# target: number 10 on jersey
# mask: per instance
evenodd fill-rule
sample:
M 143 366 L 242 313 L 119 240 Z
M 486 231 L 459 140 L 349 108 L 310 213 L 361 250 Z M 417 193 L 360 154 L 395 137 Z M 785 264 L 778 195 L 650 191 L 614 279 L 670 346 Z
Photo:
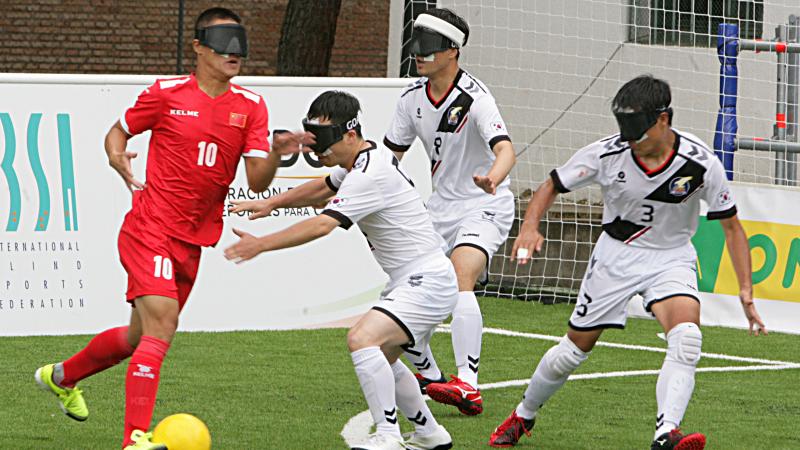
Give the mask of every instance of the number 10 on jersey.
M 209 143 L 202 141 L 198 143 L 198 154 L 197 165 L 202 166 L 213 167 L 215 163 L 217 154 L 217 144 L 210 142 Z

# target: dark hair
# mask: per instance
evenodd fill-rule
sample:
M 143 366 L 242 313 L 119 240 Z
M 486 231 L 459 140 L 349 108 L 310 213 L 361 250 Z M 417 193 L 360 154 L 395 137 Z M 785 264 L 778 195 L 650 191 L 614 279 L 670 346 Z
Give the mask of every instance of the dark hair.
M 670 86 L 666 81 L 656 78 L 649 74 L 645 74 L 637 77 L 629 81 L 622 86 L 616 94 L 612 102 L 612 109 L 615 111 L 627 109 L 631 109 L 635 112 L 652 112 L 664 110 L 671 104 L 671 97 Z
M 195 34 L 197 34 L 198 30 L 208 27 L 211 22 L 218 19 L 229 19 L 234 21 L 239 24 L 243 23 L 241 17 L 231 10 L 226 8 L 218 7 L 213 7 L 202 12 L 197 18 L 195 24 Z
M 309 107 L 306 117 L 308 119 L 326 119 L 330 120 L 332 124 L 341 124 L 356 117 L 361 109 L 358 99 L 349 92 L 334 90 L 324 92 L 317 97 Z M 360 127 L 356 127 L 356 131 L 359 137 L 361 137 Z
M 427 14 L 445 21 L 454 26 L 464 33 L 464 37 L 463 42 L 459 43 L 459 47 L 466 45 L 469 35 L 469 26 L 466 21 L 451 10 L 446 8 L 434 8 L 423 12 L 422 14 Z

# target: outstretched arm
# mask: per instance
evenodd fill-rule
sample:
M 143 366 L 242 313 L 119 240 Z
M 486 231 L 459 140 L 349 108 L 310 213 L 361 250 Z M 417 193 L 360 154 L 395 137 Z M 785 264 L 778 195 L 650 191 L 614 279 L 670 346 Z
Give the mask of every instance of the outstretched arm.
M 766 327 L 756 309 L 753 298 L 752 279 L 752 270 L 749 245 L 745 234 L 738 217 L 735 215 L 732 217 L 720 220 L 726 239 L 726 244 L 731 257 L 736 274 L 740 290 L 739 295 L 742 307 L 749 323 L 750 334 L 758 336 L 760 332 L 768 334 Z
M 266 190 L 272 182 L 281 163 L 281 156 L 309 150 L 303 146 L 314 142 L 313 137 L 310 133 L 304 132 L 289 132 L 287 131 L 273 134 L 273 141 L 270 153 L 268 154 L 267 158 L 249 157 L 245 158 L 245 166 L 248 183 L 248 187 L 255 192 L 262 192 Z
M 328 215 L 320 215 L 295 224 L 283 230 L 261 237 L 257 237 L 237 229 L 233 229 L 234 233 L 240 237 L 240 241 L 224 250 L 226 259 L 236 262 L 237 264 L 253 258 L 260 253 L 298 246 L 317 239 L 328 234 L 341 223 Z
M 553 183 L 552 178 L 548 178 L 536 191 L 527 208 L 524 220 L 520 228 L 520 232 L 513 245 L 511 257 L 512 260 L 517 260 L 518 264 L 526 264 L 532 256 L 533 252 L 540 252 L 543 244 L 544 238 L 538 231 L 540 219 L 552 205 L 558 194 Z
M 492 150 L 496 156 L 495 160 L 490 170 L 485 176 L 477 175 L 473 175 L 474 183 L 480 187 L 486 192 L 493 195 L 496 193 L 496 188 L 508 175 L 516 162 L 516 158 L 512 143 L 506 139 L 495 144 Z
M 253 213 L 248 217 L 251 220 L 269 216 L 272 211 L 278 208 L 287 208 L 292 207 L 296 208 L 317 205 L 325 201 L 335 193 L 327 184 L 324 178 L 319 178 L 307 182 L 295 188 L 286 191 L 276 196 L 272 196 L 266 199 L 260 200 L 235 200 L 231 202 L 230 213 L 236 213 L 249 211 Z

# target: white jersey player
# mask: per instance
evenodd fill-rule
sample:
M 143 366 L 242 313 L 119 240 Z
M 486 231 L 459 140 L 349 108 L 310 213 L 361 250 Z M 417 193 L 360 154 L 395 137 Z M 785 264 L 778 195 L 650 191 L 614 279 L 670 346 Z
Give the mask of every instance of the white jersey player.
M 694 388 L 694 373 L 701 354 L 700 307 L 696 276 L 696 253 L 690 241 L 697 227 L 701 199 L 708 204 L 707 220 L 720 220 L 740 286 L 740 299 L 752 333 L 767 332 L 753 302 L 749 248 L 722 165 L 713 153 L 695 136 L 672 128 L 671 94 L 667 82 L 645 75 L 626 83 L 617 93 L 612 104 L 621 133 L 595 142 L 580 150 L 564 165 L 554 170 L 534 195 L 512 252 L 520 264 L 526 264 L 533 251 L 541 251 L 543 238 L 538 229 L 540 220 L 558 195 L 592 184 L 599 184 L 604 196 L 603 231 L 593 251 L 584 276 L 566 336 L 543 356 L 519 405 L 491 436 L 489 444 L 496 447 L 508 447 L 516 444 L 523 433 L 529 433 L 539 409 L 586 359 L 605 328 L 625 328 L 627 302 L 636 294 L 641 295 L 645 309 L 653 314 L 666 332 L 667 352 L 656 386 L 658 408 L 652 449 L 703 449 L 706 437 L 699 433 L 684 435 L 678 429 Z
M 481 345 L 482 317 L 473 289 L 480 276 L 485 284 L 491 257 L 506 240 L 514 218 L 515 205 L 508 174 L 515 162 L 513 146 L 494 99 L 484 84 L 458 67 L 459 50 L 467 41 L 469 29 L 465 21 L 448 9 L 433 9 L 420 14 L 414 23 L 410 52 L 416 55 L 416 68 L 424 76 L 408 87 L 401 95 L 391 124 L 383 141 L 400 159 L 418 137 L 430 158 L 433 190 L 428 206 L 436 231 L 444 237 L 459 280 L 459 302 L 453 314 L 452 339 L 458 375 L 446 383 L 428 347 L 409 349 L 407 356 L 420 372 L 417 377 L 421 387 L 433 400 L 457 406 L 463 414 L 474 415 L 482 412 L 482 400 L 477 387 Z
M 358 118 L 359 102 L 352 95 L 339 91 L 327 91 L 313 101 L 303 127 L 315 136 L 315 143 L 311 146 L 326 167 L 337 166 L 328 177 L 309 182 L 278 196 L 258 201 L 237 202 L 232 212 L 255 211 L 251 218 L 266 217 L 276 207 L 300 207 L 318 204 L 334 195 L 320 215 L 296 224 L 282 231 L 259 238 L 234 229 L 242 240 L 225 251 L 226 257 L 238 261 L 249 259 L 262 252 L 299 245 L 326 235 L 338 226 L 348 230 L 355 223 L 365 235 L 376 260 L 390 278 L 377 304 L 355 324 L 348 334 L 348 344 L 357 375 L 376 425 L 376 433 L 353 448 L 366 450 L 411 448 L 420 449 L 450 449 L 453 441 L 445 428 L 436 422 L 423 398 L 413 374 L 398 358 L 406 348 L 427 345 L 435 327 L 451 314 L 459 297 L 455 270 L 443 251 L 444 242 L 434 229 L 423 202 L 408 176 L 400 169 L 398 160 L 391 151 L 361 137 Z M 399 428 L 397 406 L 416 427 L 414 435 L 404 443 Z

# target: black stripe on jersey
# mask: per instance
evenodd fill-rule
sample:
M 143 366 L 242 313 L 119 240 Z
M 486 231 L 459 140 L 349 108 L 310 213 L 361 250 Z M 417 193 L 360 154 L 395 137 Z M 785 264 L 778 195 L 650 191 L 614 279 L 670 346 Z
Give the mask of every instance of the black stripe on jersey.
M 415 84 L 413 85 L 401 94 L 401 98 L 408 94 L 408 93 L 413 92 L 413 91 L 424 87 L 425 85 L 422 83 L 418 83 L 420 84 Z
M 409 341 L 407 344 L 403 344 L 401 347 L 405 349 L 413 347 L 415 344 L 415 340 L 413 335 L 405 323 L 394 314 L 384 308 L 377 306 L 373 306 L 372 309 L 380 312 L 384 314 L 396 322 L 399 327 L 403 330 L 409 339 Z
M 474 83 L 479 89 L 485 93 L 488 93 L 482 86 L 480 81 L 479 81 L 474 77 L 470 74 L 466 72 L 463 73 L 472 80 L 471 83 Z M 475 92 L 474 88 L 470 85 L 464 88 L 468 91 Z
M 363 149 L 359 151 L 354 162 L 353 169 L 361 169 L 362 172 L 366 172 L 368 166 L 370 161 L 370 151 L 375 149 L 376 147 L 375 143 L 371 141 L 367 141 L 368 144 L 370 144 L 370 147 Z M 363 166 L 358 166 L 358 162 L 362 154 L 366 155 L 366 160 L 363 164 Z
M 618 154 L 630 149 L 630 146 L 620 140 L 619 134 L 615 134 L 604 139 L 598 142 L 604 142 L 603 148 L 606 153 L 600 154 L 599 159 Z
M 550 172 L 550 176 L 553 181 L 556 191 L 562 194 L 570 192 L 570 190 L 565 187 L 560 179 L 556 169 L 554 169 Z
M 730 208 L 726 210 L 722 211 L 717 211 L 713 212 L 709 211 L 706 216 L 707 220 L 715 220 L 724 219 L 732 217 L 737 214 L 737 209 L 735 205 Z
M 657 170 L 651 172 L 650 169 L 643 165 L 637 156 L 631 150 L 631 156 L 636 164 L 642 171 L 647 177 L 651 178 L 656 176 L 662 173 L 668 169 L 678 154 L 678 150 L 680 145 L 681 136 L 673 131 L 675 138 L 674 143 L 671 154 L 668 160 L 663 163 Z
M 393 141 L 388 140 L 388 138 L 384 137 L 383 144 L 388 148 L 393 151 L 401 152 L 405 152 L 409 150 L 411 146 L 412 145 L 401 145 L 391 142 Z
M 350 228 L 354 223 L 345 215 L 340 212 L 333 210 L 329 209 L 325 209 L 320 213 L 335 219 L 340 222 L 340 227 L 346 230 Z
M 651 200 L 659 202 L 675 204 L 682 203 L 692 196 L 704 183 L 704 176 L 706 169 L 702 164 L 689 159 L 666 180 L 653 191 L 644 198 L 647 200 Z
M 472 103 L 473 103 L 473 99 L 468 93 L 461 92 L 442 115 L 436 132 L 455 133 L 456 131 L 466 118 Z
M 507 141 L 511 142 L 511 140 L 510 136 L 506 135 L 500 135 L 493 137 L 489 142 L 489 148 L 492 149 L 496 144 L 500 142 Z
M 701 142 L 696 141 L 676 132 L 674 133 L 687 141 L 688 141 L 696 145 L 699 149 L 692 145 L 693 150 L 687 155 L 693 157 L 698 157 L 699 160 L 704 161 L 713 156 L 714 157 L 716 156 L 712 150 L 706 145 Z M 702 154 L 703 150 L 709 154 Z M 679 155 L 685 158 L 687 156 Z
M 579 331 L 589 331 L 599 329 L 615 328 L 616 329 L 624 329 L 625 327 L 624 325 L 611 323 L 607 324 L 600 324 L 587 327 L 581 327 L 574 324 L 570 321 L 568 321 L 568 326 L 572 329 Z
M 645 305 L 645 309 L 647 312 L 651 312 L 652 305 L 659 302 L 675 297 L 682 296 L 689 297 L 695 300 L 700 303 L 699 299 L 696 295 L 689 293 L 674 293 L 662 298 L 656 299 L 651 301 Z
M 329 175 L 325 177 L 325 182 L 328 188 L 333 191 L 336 192 L 338 191 L 338 187 L 334 186 L 334 185 L 331 179 L 330 175 Z
M 617 240 L 624 242 L 647 227 L 643 225 L 640 225 L 630 221 L 622 219 L 619 215 L 611 222 L 602 224 L 602 230 L 608 234 L 611 237 Z
M 602 159 L 606 157 L 622 153 L 631 148 L 627 146 L 622 148 L 599 155 L 599 159 Z

